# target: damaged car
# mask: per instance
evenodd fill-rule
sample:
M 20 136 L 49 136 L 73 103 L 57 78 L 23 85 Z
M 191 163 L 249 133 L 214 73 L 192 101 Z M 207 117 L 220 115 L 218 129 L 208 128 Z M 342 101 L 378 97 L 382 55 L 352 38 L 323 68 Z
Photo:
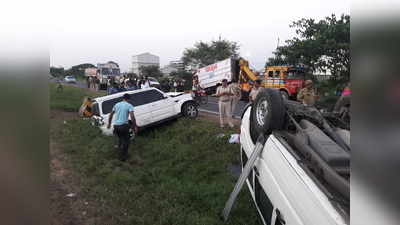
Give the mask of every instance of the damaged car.
M 101 129 L 102 133 L 109 136 L 113 135 L 113 129 L 107 129 L 108 118 L 115 104 L 121 101 L 124 94 L 128 94 L 131 98 L 127 101 L 134 106 L 134 113 L 139 130 L 145 129 L 147 127 L 162 123 L 167 121 L 173 119 L 183 116 L 190 118 L 196 118 L 198 114 L 198 105 L 192 98 L 190 94 L 179 92 L 175 92 L 165 93 L 156 88 L 148 88 L 131 91 L 127 91 L 96 98 L 92 99 L 86 100 L 81 108 L 87 108 L 79 111 L 83 111 L 82 115 L 90 115 L 93 121 L 92 124 L 97 126 Z
M 263 89 L 258 95 L 253 104 L 244 109 L 242 116 L 240 139 L 241 146 L 240 153 L 243 170 L 250 158 L 255 159 L 251 168 L 244 178 L 261 219 L 264 224 L 310 225 L 315 224 L 321 225 L 325 224 L 340 225 L 349 224 L 350 196 L 350 132 L 348 124 L 331 114 L 323 114 L 314 107 L 305 106 L 298 102 L 283 99 L 277 90 Z M 251 157 L 258 143 L 262 147 L 257 157 Z M 261 139 L 264 143 L 260 144 Z

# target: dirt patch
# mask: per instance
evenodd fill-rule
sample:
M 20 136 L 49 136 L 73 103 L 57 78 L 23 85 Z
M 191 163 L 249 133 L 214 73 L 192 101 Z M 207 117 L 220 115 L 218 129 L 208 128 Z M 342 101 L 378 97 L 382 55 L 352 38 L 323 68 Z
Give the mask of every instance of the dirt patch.
M 54 138 L 51 134 L 50 141 L 50 184 L 49 188 L 50 192 L 50 212 L 51 224 L 56 225 L 70 225 L 95 224 L 96 218 L 93 214 L 95 205 L 91 202 L 83 197 L 80 190 L 79 181 L 70 166 L 69 158 L 62 152 L 62 146 L 55 142 Z M 50 113 L 50 127 L 52 132 L 65 122 L 72 119 L 78 118 L 77 113 L 73 113 L 53 110 Z

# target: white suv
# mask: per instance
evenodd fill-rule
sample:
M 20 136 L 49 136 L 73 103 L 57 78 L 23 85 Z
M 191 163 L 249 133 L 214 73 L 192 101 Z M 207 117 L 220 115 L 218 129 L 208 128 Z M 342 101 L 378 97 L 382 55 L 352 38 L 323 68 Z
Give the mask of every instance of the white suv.
M 94 123 L 100 127 L 104 135 L 113 135 L 113 129 L 107 129 L 107 125 L 110 112 L 115 104 L 121 101 L 124 94 L 129 94 L 130 96 L 129 102 L 134 106 L 134 112 L 137 124 L 140 129 L 166 121 L 181 116 L 185 116 L 191 118 L 197 117 L 198 113 L 197 104 L 192 98 L 190 94 L 173 92 L 175 93 L 165 93 L 155 88 L 148 88 L 131 91 L 127 91 L 101 97 L 95 98 L 92 107 Z

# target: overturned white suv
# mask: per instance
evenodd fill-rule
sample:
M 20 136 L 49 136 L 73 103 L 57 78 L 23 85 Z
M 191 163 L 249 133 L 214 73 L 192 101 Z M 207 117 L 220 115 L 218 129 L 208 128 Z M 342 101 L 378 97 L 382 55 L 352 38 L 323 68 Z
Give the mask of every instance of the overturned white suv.
M 240 136 L 242 167 L 249 171 L 248 176 L 243 174 L 255 204 L 264 224 L 273 225 L 281 224 L 294 225 L 321 225 L 325 224 L 336 225 L 349 224 L 350 194 L 350 134 L 347 126 L 332 115 L 321 113 L 313 107 L 308 107 L 296 102 L 284 100 L 277 92 L 271 89 L 265 89 L 260 92 L 252 106 L 247 107 L 242 116 L 241 132 Z M 252 155 L 253 151 L 258 156 Z
M 142 89 L 117 93 L 93 99 L 91 110 L 93 114 L 92 118 L 95 125 L 99 126 L 103 133 L 110 136 L 113 135 L 113 129 L 107 129 L 108 119 L 114 105 L 122 100 L 122 96 L 125 94 L 129 94 L 130 98 L 128 102 L 134 106 L 134 113 L 137 126 L 141 129 L 154 125 L 182 116 L 193 118 L 197 117 L 198 113 L 197 103 L 192 98 L 190 94 L 179 92 L 175 92 L 165 93 L 155 88 L 148 88 Z

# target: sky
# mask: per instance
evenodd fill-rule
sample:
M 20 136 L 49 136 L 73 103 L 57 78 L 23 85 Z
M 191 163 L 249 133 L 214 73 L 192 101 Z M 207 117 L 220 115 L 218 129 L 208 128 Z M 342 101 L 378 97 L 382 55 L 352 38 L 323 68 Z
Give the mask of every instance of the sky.
M 239 1 L 231 0 L 204 0 L 200 1 L 186 0 L 179 0 L 157 1 L 153 0 L 133 1 L 124 1 L 120 0 L 108 1 L 101 0 L 91 1 L 71 0 L 67 1 L 49 1 L 48 4 L 53 4 L 50 16 L 51 20 L 46 21 L 50 26 L 48 34 L 50 61 L 50 66 L 61 66 L 66 68 L 83 63 L 90 63 L 95 64 L 111 60 L 119 63 L 122 71 L 127 71 L 130 66 L 132 55 L 148 52 L 159 56 L 161 66 L 166 65 L 169 61 L 180 59 L 185 48 L 189 48 L 199 41 L 206 41 L 217 40 L 220 36 L 225 39 L 239 43 L 241 56 L 249 60 L 251 66 L 258 70 L 264 67 L 267 57 L 271 56 L 276 47 L 279 38 L 281 44 L 295 35 L 294 29 L 289 27 L 290 22 L 304 18 L 321 19 L 332 14 L 350 14 L 350 0 L 325 1 L 321 0 L 282 0 L 278 1 L 252 0 Z

